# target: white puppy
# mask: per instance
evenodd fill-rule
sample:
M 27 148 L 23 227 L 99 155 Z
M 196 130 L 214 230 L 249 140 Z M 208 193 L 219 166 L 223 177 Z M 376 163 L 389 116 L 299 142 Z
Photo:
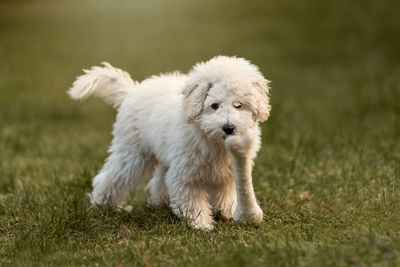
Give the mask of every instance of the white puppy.
M 154 176 L 146 187 L 149 193 L 148 204 L 155 206 L 168 203 L 175 214 L 186 217 L 193 227 L 201 229 L 212 229 L 214 224 L 212 213 L 219 211 L 225 219 L 233 217 L 235 221 L 259 224 L 262 220 L 262 211 L 256 201 L 253 189 L 251 173 L 255 156 L 260 147 L 260 131 L 258 123 L 268 119 L 270 111 L 268 82 L 254 65 L 242 58 L 217 56 L 207 62 L 197 64 L 187 75 L 176 72 L 152 77 L 140 82 L 133 81 L 127 73 L 104 62 L 104 67 L 94 67 L 77 78 L 69 92 L 71 98 L 82 99 L 94 94 L 119 109 L 113 131 L 114 138 L 109 149 L 110 154 L 104 166 L 93 180 L 93 191 L 90 196 L 93 204 L 104 206 L 118 206 L 133 188 L 138 187 L 154 172 Z

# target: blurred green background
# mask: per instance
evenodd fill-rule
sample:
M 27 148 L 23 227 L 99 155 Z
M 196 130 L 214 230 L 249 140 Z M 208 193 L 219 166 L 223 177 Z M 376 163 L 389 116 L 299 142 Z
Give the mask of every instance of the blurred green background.
M 157 264 L 250 265 L 270 264 L 274 266 L 301 265 L 400 264 L 400 39 L 400 2 L 395 0 L 377 1 L 370 0 L 338 1 L 238 0 L 193 1 L 173 0 L 136 1 L 119 0 L 49 1 L 0 0 L 0 244 L 0 263 L 25 264 L 121 264 L 153 265 Z M 168 209 L 154 210 L 144 207 L 144 193 L 133 193 L 128 202 L 136 208 L 132 214 L 112 210 L 103 212 L 86 208 L 85 193 L 90 191 L 92 177 L 102 165 L 107 153 L 115 111 L 97 99 L 91 99 L 82 104 L 69 99 L 66 92 L 81 70 L 106 61 L 129 72 L 135 80 L 142 80 L 150 75 L 177 70 L 187 72 L 195 63 L 220 54 L 245 57 L 258 66 L 271 83 L 272 116 L 263 126 L 263 144 L 253 173 L 257 196 L 265 214 L 264 223 L 258 228 L 237 225 L 232 222 L 219 223 L 215 232 L 203 233 L 188 229 L 185 224 L 171 215 Z

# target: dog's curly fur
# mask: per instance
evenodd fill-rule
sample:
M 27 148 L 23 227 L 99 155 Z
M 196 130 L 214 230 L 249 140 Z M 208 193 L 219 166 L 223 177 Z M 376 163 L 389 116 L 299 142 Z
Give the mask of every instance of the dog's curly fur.
M 258 123 L 268 119 L 270 111 L 268 82 L 254 65 L 242 58 L 221 56 L 217 56 L 206 62 L 197 64 L 187 76 L 177 72 L 148 78 L 140 83 L 132 80 L 128 73 L 104 63 L 104 67 L 94 67 L 77 78 L 69 92 L 70 96 L 76 99 L 83 99 L 93 94 L 99 96 L 119 110 L 113 132 L 114 139 L 109 149 L 110 154 L 104 166 L 93 180 L 93 191 L 90 196 L 93 204 L 104 206 L 119 206 L 131 189 L 137 187 L 154 172 L 154 175 L 146 187 L 149 193 L 148 204 L 155 207 L 168 202 L 175 214 L 185 216 L 193 227 L 201 229 L 213 229 L 213 222 L 212 212 L 220 212 L 224 218 L 232 218 L 237 221 L 260 223 L 262 219 L 262 212 L 256 201 L 253 191 L 251 173 L 255 156 L 260 147 L 260 131 Z

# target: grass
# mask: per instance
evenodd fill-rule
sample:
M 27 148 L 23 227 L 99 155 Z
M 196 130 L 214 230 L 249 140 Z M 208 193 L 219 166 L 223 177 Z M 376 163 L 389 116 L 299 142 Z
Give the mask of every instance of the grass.
M 320 1 L 316 0 L 302 1 L 185 1 L 181 0 L 155 1 L 21 1 L 0 1 L 0 263 L 6 265 L 109 265 L 296 266 L 371 266 L 400 266 L 400 31 L 400 6 L 398 1 Z M 253 172 L 256 194 L 266 217 L 260 227 L 240 226 L 231 221 L 219 223 L 214 231 L 207 233 L 190 229 L 184 222 L 173 216 L 168 208 L 152 209 L 145 207 L 145 195 L 139 190 L 130 196 L 127 202 L 135 207 L 133 213 L 117 210 L 100 211 L 89 207 L 85 194 L 91 190 L 91 179 L 102 166 L 111 137 L 115 111 L 97 99 L 91 99 L 83 104 L 71 101 L 65 93 L 82 68 L 94 65 L 104 60 L 129 71 L 135 79 L 140 80 L 150 75 L 177 69 L 187 71 L 194 62 L 207 59 L 217 54 L 238 55 L 251 59 L 272 82 L 272 116 L 263 126 L 263 144 Z

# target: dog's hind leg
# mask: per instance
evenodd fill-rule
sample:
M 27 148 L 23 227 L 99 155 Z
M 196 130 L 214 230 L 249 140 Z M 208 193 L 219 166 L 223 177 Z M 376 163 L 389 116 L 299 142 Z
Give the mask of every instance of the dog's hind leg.
M 158 165 L 156 168 L 154 176 L 147 185 L 145 189 L 149 194 L 149 196 L 147 199 L 147 204 L 150 206 L 156 207 L 160 206 L 168 201 L 168 194 L 165 182 L 165 175 L 168 169 L 162 165 Z
M 93 191 L 90 195 L 91 201 L 92 204 L 102 206 L 118 206 L 126 197 L 132 188 L 138 186 L 150 175 L 154 168 L 155 160 L 150 156 L 126 147 L 124 149 L 114 150 L 99 173 L 93 180 Z M 111 151 L 113 150 L 112 146 Z

